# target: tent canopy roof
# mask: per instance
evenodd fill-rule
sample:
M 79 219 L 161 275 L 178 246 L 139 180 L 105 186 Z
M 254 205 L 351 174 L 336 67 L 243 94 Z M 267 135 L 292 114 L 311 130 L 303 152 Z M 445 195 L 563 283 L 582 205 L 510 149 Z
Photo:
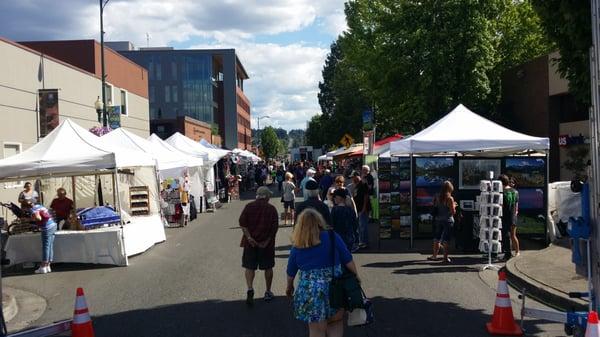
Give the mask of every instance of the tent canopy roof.
M 205 161 L 214 161 L 209 158 L 209 150 L 203 146 L 199 143 L 176 131 L 172 136 L 164 141 L 180 151 L 192 156 L 196 157 L 201 158 Z
M 471 111 L 461 104 L 444 117 L 425 129 L 413 136 L 390 143 L 391 155 L 448 153 L 448 152 L 471 153 L 491 152 L 501 154 L 512 154 L 528 150 L 533 150 L 545 152 L 549 149 L 549 139 L 530 136 L 513 131 L 484 118 Z
M 147 140 L 151 145 L 154 151 L 163 153 L 164 151 L 168 152 L 173 153 L 185 160 L 187 167 L 196 167 L 203 166 L 204 163 L 202 159 L 197 157 L 191 156 L 177 149 L 168 143 L 163 140 L 155 134 L 151 134 L 147 139 Z
M 178 151 L 172 151 L 162 146 L 153 143 L 137 135 L 122 128 L 119 128 L 99 138 L 106 144 L 118 148 L 122 148 L 138 152 L 143 152 L 151 156 L 156 160 L 159 170 L 165 170 L 177 168 L 183 168 L 188 166 L 188 156 Z
M 41 176 L 84 173 L 116 168 L 117 160 L 115 153 L 100 145 L 97 137 L 67 118 L 54 130 L 36 144 L 19 154 L 0 160 L 0 179 L 5 180 L 25 178 Z

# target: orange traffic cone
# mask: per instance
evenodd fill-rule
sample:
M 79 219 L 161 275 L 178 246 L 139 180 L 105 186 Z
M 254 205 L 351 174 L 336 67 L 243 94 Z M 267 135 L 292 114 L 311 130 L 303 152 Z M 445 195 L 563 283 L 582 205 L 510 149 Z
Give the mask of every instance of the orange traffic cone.
M 588 318 L 587 325 L 585 333 L 585 337 L 600 337 L 599 321 L 597 312 L 593 311 L 592 311 L 588 314 Z
M 496 301 L 492 321 L 486 324 L 487 331 L 493 335 L 502 335 L 519 336 L 523 335 L 521 328 L 517 325 L 514 319 L 512 309 L 508 287 L 506 280 L 506 274 L 503 272 L 499 272 L 499 277 Z
M 94 333 L 92 323 L 82 287 L 77 289 L 77 294 L 72 325 L 71 324 L 72 337 L 94 337 Z

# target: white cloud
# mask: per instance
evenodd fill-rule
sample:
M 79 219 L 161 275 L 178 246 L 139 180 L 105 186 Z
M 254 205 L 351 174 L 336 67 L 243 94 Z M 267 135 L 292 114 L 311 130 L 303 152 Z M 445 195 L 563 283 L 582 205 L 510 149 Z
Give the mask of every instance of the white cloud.
M 257 43 L 254 38 L 261 36 L 261 41 L 285 32 L 296 32 L 312 25 L 317 25 L 333 39 L 346 28 L 343 10 L 344 0 L 223 0 L 219 1 L 195 0 L 110 0 L 105 10 L 105 22 L 106 40 L 128 40 L 139 46 L 146 46 L 146 33 L 150 34 L 150 46 L 162 46 L 174 44 L 187 45 L 194 41 L 215 41 L 202 46 L 235 48 L 251 78 L 245 86 L 246 92 L 252 103 L 252 115 L 269 115 L 273 118 L 266 124 L 288 128 L 304 128 L 307 120 L 320 110 L 317 101 L 318 82 L 321 78 L 321 69 L 328 50 L 318 46 L 328 46 L 331 41 L 322 41 L 317 47 L 298 42 L 285 44 Z M 1 0 L 0 5 L 0 31 L 4 36 L 16 40 L 70 39 L 99 38 L 99 9 L 96 1 L 82 0 L 59 1 L 49 0 Z
M 247 42 L 236 45 L 236 51 L 250 78 L 244 86 L 246 94 L 251 101 L 253 117 L 270 115 L 271 119 L 265 119 L 261 122 L 261 126 L 270 125 L 287 129 L 300 128 L 305 128 L 307 120 L 320 111 L 317 98 L 318 83 L 321 79 L 321 71 L 328 49 L 299 44 L 281 45 L 268 43 L 264 44 Z M 224 44 L 197 45 L 190 48 L 227 48 L 232 46 Z M 252 122 L 254 127 L 256 121 L 254 117 Z

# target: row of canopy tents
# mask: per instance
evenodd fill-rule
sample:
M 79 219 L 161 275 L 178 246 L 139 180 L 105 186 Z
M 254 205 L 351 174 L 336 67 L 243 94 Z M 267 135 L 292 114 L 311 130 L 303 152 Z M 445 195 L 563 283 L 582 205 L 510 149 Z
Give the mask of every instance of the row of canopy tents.
M 175 134 L 165 141 L 154 135 L 145 139 L 121 128 L 99 138 L 67 118 L 58 127 L 36 144 L 19 154 L 0 160 L 0 182 L 19 181 L 30 179 L 41 179 L 49 185 L 53 182 L 60 187 L 72 183 L 73 198 L 81 205 L 87 196 L 88 206 L 93 206 L 96 189 L 88 187 L 82 188 L 81 180 L 76 189 L 76 178 L 95 177 L 84 181 L 93 186 L 100 180 L 103 191 L 112 192 L 115 209 L 120 214 L 122 226 L 85 231 L 58 231 L 55 246 L 62 246 L 56 252 L 55 262 L 79 262 L 128 265 L 128 257 L 143 252 L 155 244 L 166 240 L 159 202 L 159 179 L 166 177 L 181 177 L 184 171 L 189 173 L 192 180 L 192 194 L 203 195 L 205 182 L 214 179 L 213 166 L 218 160 L 227 155 L 229 151 L 208 147 L 179 134 Z M 36 257 L 40 252 L 39 233 L 32 246 L 33 233 L 10 236 L 6 248 L 14 263 L 40 260 Z M 150 214 L 145 216 L 134 216 L 130 208 L 128 188 L 134 186 L 147 186 L 150 194 L 149 202 Z M 87 191 L 92 197 L 84 195 L 82 191 Z

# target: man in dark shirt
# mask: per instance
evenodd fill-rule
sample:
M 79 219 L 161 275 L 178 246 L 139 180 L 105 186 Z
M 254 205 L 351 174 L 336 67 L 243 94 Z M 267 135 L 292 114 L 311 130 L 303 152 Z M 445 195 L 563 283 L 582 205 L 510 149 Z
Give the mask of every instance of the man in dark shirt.
M 362 180 L 360 174 L 357 172 L 355 172 L 352 177 L 355 187 L 355 191 L 354 202 L 355 202 L 358 215 L 359 223 L 359 248 L 368 248 L 368 230 L 370 207 L 369 192 L 369 188 L 366 182 Z
M 307 200 L 302 202 L 298 203 L 295 208 L 295 215 L 294 224 L 298 216 L 304 209 L 308 208 L 312 208 L 319 212 L 323 217 L 330 228 L 331 224 L 329 207 L 319 199 L 319 186 L 317 182 L 313 180 L 309 180 L 305 185 Z
M 319 183 L 321 192 L 321 198 L 322 200 L 326 200 L 327 193 L 329 189 L 333 184 L 333 178 L 331 177 L 331 173 L 329 169 L 325 169 L 323 177 L 321 178 Z
M 375 191 L 374 186 L 374 178 L 370 171 L 370 167 L 367 165 L 363 165 L 361 169 L 361 179 L 366 183 L 369 188 L 369 196 L 373 196 Z
M 53 212 L 55 216 L 54 218 L 58 225 L 62 221 L 66 221 L 69 217 L 71 212 L 73 209 L 73 201 L 66 197 L 66 190 L 61 187 L 57 189 L 57 196 L 51 203 L 50 207 Z M 65 226 L 64 228 L 69 226 Z
M 275 239 L 278 228 L 278 213 L 276 209 L 273 205 L 269 204 L 269 200 L 272 194 L 268 187 L 262 186 L 257 189 L 256 200 L 246 205 L 239 218 L 239 223 L 244 235 L 243 235 L 240 246 L 244 248 L 242 260 L 242 265 L 245 270 L 245 276 L 248 288 L 246 302 L 248 306 L 253 306 L 254 296 L 253 283 L 256 269 L 265 270 L 266 290 L 264 297 L 265 301 L 271 301 L 274 297 L 271 288 L 273 277 L 273 269 L 275 262 Z

